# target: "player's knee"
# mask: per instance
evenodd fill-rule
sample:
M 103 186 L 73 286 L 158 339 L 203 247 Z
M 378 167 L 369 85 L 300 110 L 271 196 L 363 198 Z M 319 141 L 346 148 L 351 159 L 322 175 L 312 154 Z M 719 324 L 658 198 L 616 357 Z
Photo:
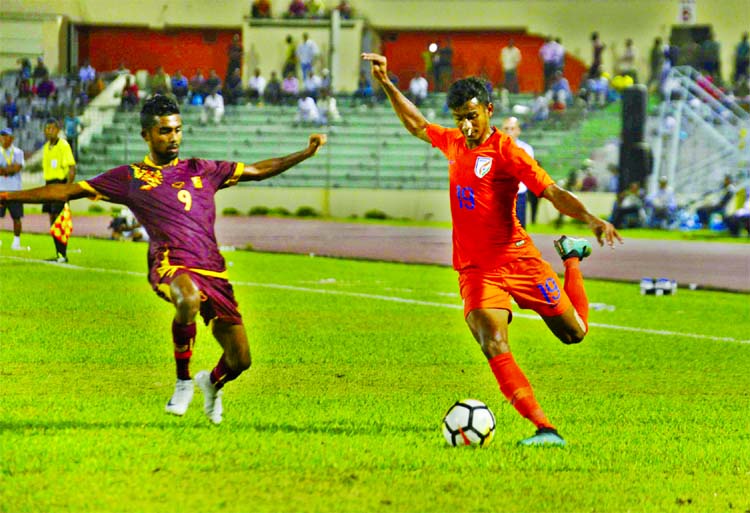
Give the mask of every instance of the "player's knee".
M 201 302 L 200 293 L 197 291 L 184 292 L 173 297 L 173 301 L 176 309 L 185 317 L 192 318 L 196 315 L 199 310 Z
M 567 345 L 577 344 L 583 341 L 585 337 L 586 332 L 580 329 L 574 330 L 569 330 L 562 334 L 558 336 L 563 343 Z
M 498 355 L 509 351 L 507 340 L 502 335 L 498 330 L 497 332 L 487 334 L 479 337 L 479 344 L 485 356 L 490 359 Z

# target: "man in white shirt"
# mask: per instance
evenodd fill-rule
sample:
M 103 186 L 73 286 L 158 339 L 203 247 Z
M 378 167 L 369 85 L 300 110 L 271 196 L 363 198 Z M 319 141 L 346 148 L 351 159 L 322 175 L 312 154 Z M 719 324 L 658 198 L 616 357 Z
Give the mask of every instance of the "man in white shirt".
M 203 109 L 201 112 L 201 124 L 206 125 L 210 117 L 214 124 L 219 124 L 223 118 L 224 110 L 224 102 L 223 97 L 219 94 L 217 89 L 215 89 L 204 99 Z
M 514 44 L 514 40 L 510 39 L 507 46 L 501 50 L 500 60 L 504 74 L 504 88 L 510 92 L 516 94 L 519 92 L 519 88 L 517 70 L 522 58 L 520 50 Z
M 302 37 L 302 41 L 297 47 L 296 51 L 304 81 L 312 71 L 315 58 L 320 53 L 317 44 L 313 40 L 309 39 L 309 35 L 307 33 L 303 33 Z
M 310 124 L 308 123 L 320 124 L 320 114 L 315 100 L 311 96 L 306 96 L 303 98 L 298 98 L 298 107 L 295 119 L 295 125 L 301 123 Z
M 266 84 L 266 79 L 262 77 L 261 72 L 259 68 L 255 68 L 253 76 L 249 79 L 248 86 L 248 96 L 251 101 L 259 101 L 263 96 Z
M 501 131 L 510 136 L 519 148 L 523 149 L 531 158 L 534 158 L 534 150 L 529 144 L 519 139 L 521 132 L 521 124 L 517 117 L 508 117 L 503 120 Z M 526 199 L 527 187 L 523 182 L 519 182 L 519 187 L 516 206 L 516 214 L 522 226 L 526 228 Z
M 20 191 L 22 187 L 21 171 L 25 163 L 23 151 L 12 144 L 14 139 L 12 129 L 6 128 L 0 131 L 0 151 L 2 154 L 2 160 L 0 160 L 0 192 L 13 191 Z M 8 202 L 6 206 L 0 207 L 0 218 L 5 218 L 6 207 L 13 221 L 13 230 L 14 236 L 11 248 L 13 250 L 22 250 L 20 238 L 22 228 L 23 204 L 15 202 Z
M 417 73 L 411 80 L 409 86 L 409 98 L 416 106 L 420 106 L 427 97 L 428 91 L 428 82 L 426 79 L 421 73 Z

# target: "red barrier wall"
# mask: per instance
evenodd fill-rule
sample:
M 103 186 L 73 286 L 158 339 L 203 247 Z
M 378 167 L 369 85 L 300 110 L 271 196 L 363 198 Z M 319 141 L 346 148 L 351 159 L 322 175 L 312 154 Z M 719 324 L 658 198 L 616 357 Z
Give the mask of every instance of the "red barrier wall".
M 453 50 L 453 79 L 474 75 L 489 79 L 495 85 L 502 84 L 503 74 L 499 58 L 501 50 L 512 37 L 515 45 L 521 50 L 522 60 L 519 69 L 519 85 L 522 92 L 540 92 L 543 88 L 542 64 L 538 54 L 545 38 L 517 32 L 462 31 L 458 32 L 406 31 L 401 32 L 383 31 L 381 35 L 382 52 L 388 59 L 388 66 L 399 78 L 399 86 L 403 89 L 407 88 L 409 82 L 416 72 L 426 73 L 422 54 L 432 42 L 445 42 L 450 39 Z M 566 54 L 564 72 L 573 90 L 577 90 L 587 66 L 576 58 Z M 426 74 L 428 79 L 432 85 L 432 75 Z
M 167 73 L 172 74 L 179 68 L 186 77 L 192 76 L 199 67 L 207 77 L 209 69 L 215 69 L 220 77 L 224 79 L 228 63 L 227 50 L 233 35 L 241 32 L 241 28 L 220 30 L 210 29 L 178 28 L 162 30 L 155 30 L 142 27 L 119 27 L 83 26 L 77 28 L 79 44 L 79 64 L 88 59 L 94 68 L 100 71 L 116 70 L 122 62 L 133 72 L 143 68 L 152 73 L 158 65 L 162 65 Z

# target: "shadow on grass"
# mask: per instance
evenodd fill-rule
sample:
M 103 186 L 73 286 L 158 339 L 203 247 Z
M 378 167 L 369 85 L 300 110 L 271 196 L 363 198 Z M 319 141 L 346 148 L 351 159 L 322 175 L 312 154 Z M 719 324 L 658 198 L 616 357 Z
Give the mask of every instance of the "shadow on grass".
M 237 432 L 277 433 L 349 435 L 358 436 L 377 435 L 393 433 L 411 433 L 416 434 L 431 433 L 435 431 L 434 426 L 410 425 L 401 425 L 381 423 L 346 425 L 331 423 L 317 423 L 306 425 L 297 425 L 286 423 L 270 423 L 226 420 L 219 426 L 212 425 L 206 419 L 205 422 L 183 421 L 178 419 L 153 422 L 117 421 L 81 421 L 77 420 L 37 421 L 0 421 L 0 433 L 25 431 L 29 435 L 28 431 L 103 430 L 118 430 L 149 429 L 162 430 L 189 429 L 202 430 L 213 429 Z

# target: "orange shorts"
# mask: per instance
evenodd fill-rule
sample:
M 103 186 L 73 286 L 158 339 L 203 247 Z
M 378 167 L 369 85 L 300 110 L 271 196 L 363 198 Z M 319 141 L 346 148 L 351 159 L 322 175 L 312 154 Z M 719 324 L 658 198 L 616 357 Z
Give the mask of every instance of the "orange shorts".
M 533 310 L 543 317 L 554 317 L 562 314 L 570 308 L 572 304 L 562 288 L 555 272 L 547 262 L 538 257 L 524 257 L 512 261 L 493 271 L 488 271 L 477 269 L 466 269 L 459 272 L 459 281 L 460 293 L 463 300 L 465 317 L 474 309 L 487 308 L 505 309 L 511 312 L 511 296 L 520 308 Z

